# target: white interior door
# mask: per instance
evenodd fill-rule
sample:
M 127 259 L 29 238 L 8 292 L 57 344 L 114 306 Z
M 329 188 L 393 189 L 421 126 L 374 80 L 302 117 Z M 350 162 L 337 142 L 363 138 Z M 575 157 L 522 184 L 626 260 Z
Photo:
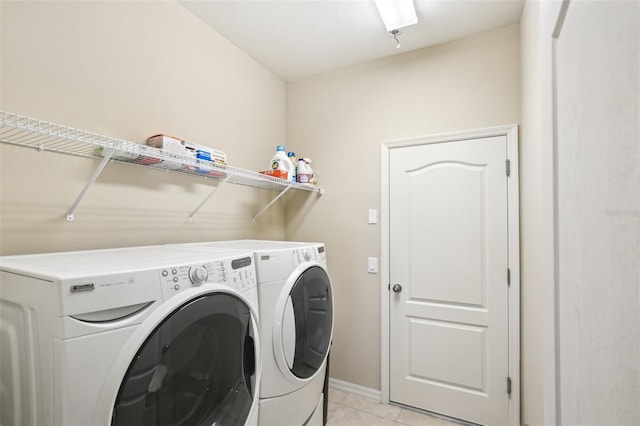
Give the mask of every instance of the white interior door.
M 389 272 L 390 284 L 389 313 L 389 400 L 395 402 L 482 424 L 509 425 L 509 297 L 508 274 L 509 262 L 507 136 L 497 136 L 400 147 L 389 150 Z

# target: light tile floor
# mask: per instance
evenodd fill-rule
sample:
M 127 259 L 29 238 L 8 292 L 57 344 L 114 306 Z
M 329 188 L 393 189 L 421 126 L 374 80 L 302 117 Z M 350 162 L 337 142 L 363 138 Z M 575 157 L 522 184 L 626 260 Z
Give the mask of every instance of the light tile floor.
M 437 417 L 393 405 L 382 404 L 375 400 L 329 388 L 329 397 L 327 426 L 355 426 L 359 425 L 374 426 L 461 426 L 459 424 Z

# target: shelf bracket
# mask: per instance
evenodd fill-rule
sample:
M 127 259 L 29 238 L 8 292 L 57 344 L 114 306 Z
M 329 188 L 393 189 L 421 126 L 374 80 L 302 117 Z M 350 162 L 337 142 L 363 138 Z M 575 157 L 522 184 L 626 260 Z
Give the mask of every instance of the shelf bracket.
M 66 214 L 66 221 L 74 221 L 74 214 L 80 202 L 88 191 L 111 158 L 116 148 L 106 148 L 103 153 L 104 156 L 100 163 L 92 175 L 89 179 L 85 186 L 69 209 Z
M 227 176 L 219 182 L 219 184 L 214 187 L 211 191 L 205 198 L 191 213 L 188 217 L 187 220 L 189 223 L 193 222 L 193 218 L 195 215 L 204 205 L 213 195 L 219 189 L 227 182 L 228 178 L 228 176 Z
M 252 218 L 252 222 L 255 223 L 257 218 L 261 215 L 278 200 L 290 189 L 292 188 L 292 186 L 288 186 L 282 191 L 272 200 L 264 207 Z

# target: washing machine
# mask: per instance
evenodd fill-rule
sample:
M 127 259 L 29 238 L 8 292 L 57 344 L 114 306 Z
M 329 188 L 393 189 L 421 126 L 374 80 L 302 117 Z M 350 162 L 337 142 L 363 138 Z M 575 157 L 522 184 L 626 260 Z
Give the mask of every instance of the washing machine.
M 220 249 L 249 250 L 254 253 L 257 273 L 263 357 L 262 383 L 260 391 L 259 425 L 271 426 L 294 425 L 323 425 L 323 391 L 327 357 L 331 342 L 333 329 L 333 304 L 331 282 L 327 271 L 325 244 L 316 243 L 252 240 L 192 243 L 190 247 Z
M 241 425 L 257 423 L 261 360 L 256 272 L 252 253 L 236 251 L 187 250 L 153 246 L 133 248 L 0 257 L 0 425 L 19 425 Z

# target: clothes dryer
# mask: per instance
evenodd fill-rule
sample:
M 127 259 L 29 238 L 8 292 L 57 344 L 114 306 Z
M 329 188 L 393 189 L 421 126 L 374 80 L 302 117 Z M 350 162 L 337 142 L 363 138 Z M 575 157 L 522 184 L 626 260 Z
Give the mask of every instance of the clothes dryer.
M 322 425 L 323 389 L 327 355 L 330 347 L 333 329 L 333 303 L 331 283 L 326 267 L 326 254 L 324 245 L 319 243 L 249 240 L 192 244 L 191 247 L 220 249 L 251 250 L 255 255 L 260 311 L 261 335 L 263 339 L 263 363 L 259 418 L 259 425 Z
M 139 247 L 133 248 L 5 257 L 0 258 L 0 391 L 2 395 L 0 422 L 3 426 L 32 424 L 43 425 L 241 425 L 257 423 L 261 363 L 256 276 L 252 253 L 222 250 L 181 250 L 168 247 Z

